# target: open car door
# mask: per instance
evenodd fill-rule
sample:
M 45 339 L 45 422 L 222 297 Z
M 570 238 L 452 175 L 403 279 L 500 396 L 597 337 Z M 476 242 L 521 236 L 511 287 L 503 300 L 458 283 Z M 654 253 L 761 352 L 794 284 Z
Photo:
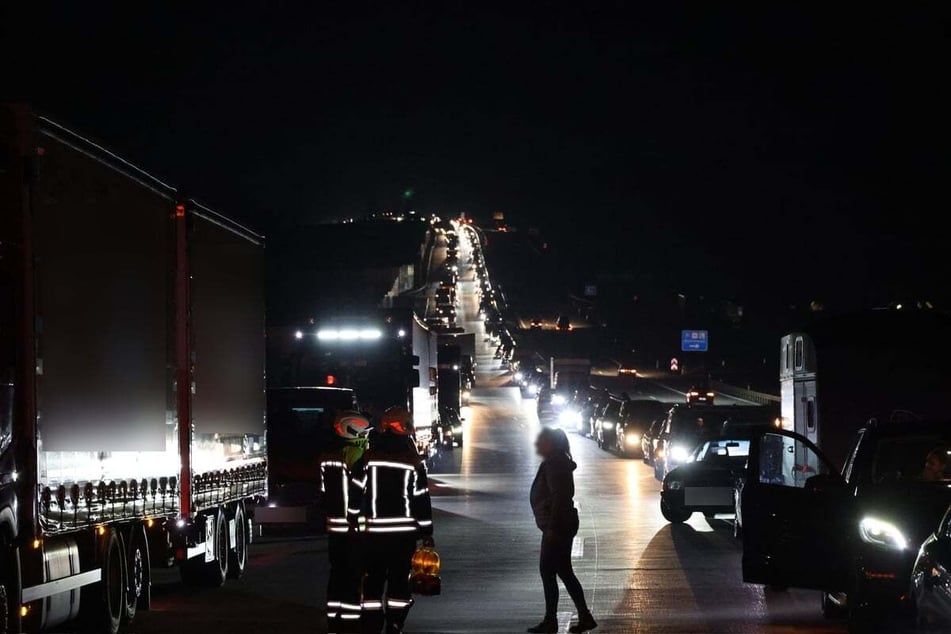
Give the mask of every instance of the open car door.
M 745 582 L 787 587 L 811 588 L 832 592 L 844 591 L 847 571 L 848 499 L 845 482 L 811 442 L 796 433 L 772 429 L 752 438 L 741 501 L 743 524 L 743 576 Z

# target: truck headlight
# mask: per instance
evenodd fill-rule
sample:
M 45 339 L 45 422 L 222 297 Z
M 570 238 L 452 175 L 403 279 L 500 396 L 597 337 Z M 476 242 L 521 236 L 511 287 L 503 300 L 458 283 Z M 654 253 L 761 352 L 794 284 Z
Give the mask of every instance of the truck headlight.
M 551 401 L 553 405 L 564 405 L 567 401 L 566 397 L 560 394 L 556 394 L 552 396 Z
M 864 517 L 859 524 L 859 532 L 863 541 L 867 543 L 895 550 L 905 550 L 908 545 L 907 540 L 899 528 L 889 522 L 870 517 Z
M 670 457 L 673 461 L 678 462 L 682 462 L 686 461 L 689 456 L 688 450 L 684 446 L 676 445 L 671 448 L 670 453 Z

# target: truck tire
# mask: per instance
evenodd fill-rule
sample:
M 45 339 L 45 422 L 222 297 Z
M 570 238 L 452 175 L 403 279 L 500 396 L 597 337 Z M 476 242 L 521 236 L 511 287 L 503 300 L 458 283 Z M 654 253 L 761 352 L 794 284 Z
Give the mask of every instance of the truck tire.
M 243 503 L 238 502 L 235 507 L 233 520 L 235 524 L 235 542 L 231 546 L 228 557 L 227 577 L 233 579 L 240 579 L 244 574 L 248 559 L 248 549 L 249 543 L 248 526 Z
M 121 537 L 114 527 L 109 527 L 104 535 L 99 538 L 99 561 L 101 565 L 102 575 L 101 581 L 92 587 L 94 600 L 92 606 L 90 630 L 98 634 L 118 634 L 121 628 L 126 605 L 127 578 L 126 573 L 126 559 Z
M 215 516 L 214 529 L 214 560 L 206 563 L 203 556 L 196 557 L 188 560 L 181 566 L 181 578 L 186 585 L 208 587 L 220 587 L 226 580 L 228 569 L 229 547 L 228 531 L 226 517 L 223 509 L 219 508 Z M 203 522 L 206 516 L 201 516 Z
M 21 631 L 20 626 L 20 620 L 17 608 L 17 597 L 19 596 L 20 576 L 19 556 L 16 550 L 8 547 L 5 543 L 0 543 L 0 584 L 0 634 L 17 634 Z
M 130 529 L 128 541 L 126 570 L 127 574 L 125 614 L 125 625 L 131 624 L 139 608 L 147 609 L 149 604 L 150 584 L 150 555 L 147 536 L 143 525 L 137 524 Z

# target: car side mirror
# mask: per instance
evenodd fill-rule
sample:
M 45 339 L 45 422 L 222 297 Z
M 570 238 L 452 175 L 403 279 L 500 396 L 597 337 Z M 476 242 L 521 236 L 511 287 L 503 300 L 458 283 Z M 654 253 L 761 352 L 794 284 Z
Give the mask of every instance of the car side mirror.
M 841 476 L 837 474 L 818 474 L 806 479 L 804 488 L 809 491 L 820 492 L 825 490 L 842 488 L 845 483 Z

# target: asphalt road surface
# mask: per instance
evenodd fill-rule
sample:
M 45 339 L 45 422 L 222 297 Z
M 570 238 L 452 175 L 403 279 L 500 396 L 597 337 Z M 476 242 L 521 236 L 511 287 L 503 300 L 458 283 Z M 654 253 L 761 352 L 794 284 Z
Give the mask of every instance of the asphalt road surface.
M 659 484 L 641 460 L 624 460 L 597 448 L 593 440 L 572 436 L 581 529 L 573 550 L 574 563 L 602 632 L 685 633 L 738 633 L 845 632 L 842 624 L 822 620 L 817 592 L 774 592 L 741 583 L 741 547 L 728 522 L 695 516 L 684 525 L 670 526 L 659 511 Z M 539 427 L 531 400 L 523 400 L 484 344 L 477 355 L 477 384 L 470 407 L 465 409 L 465 445 L 435 458 L 431 466 L 437 547 L 443 562 L 443 596 L 419 598 L 407 625 L 407 632 L 443 633 L 466 632 L 500 633 L 521 632 L 541 619 L 544 604 L 536 567 L 540 535 L 533 523 L 527 497 L 538 463 L 532 443 Z M 293 634 L 326 631 L 322 610 L 326 552 L 323 537 L 267 536 L 252 546 L 250 565 L 245 578 L 214 590 L 193 591 L 179 585 L 174 570 L 155 575 L 152 612 L 141 614 L 133 630 L 142 634 L 232 632 Z M 480 324 L 464 319 L 476 314 L 471 274 L 464 275 L 461 289 L 463 325 L 483 335 Z M 645 396 L 674 401 L 682 400 L 676 388 L 645 381 L 637 388 Z M 563 592 L 559 619 L 562 631 L 566 631 L 574 610 Z

